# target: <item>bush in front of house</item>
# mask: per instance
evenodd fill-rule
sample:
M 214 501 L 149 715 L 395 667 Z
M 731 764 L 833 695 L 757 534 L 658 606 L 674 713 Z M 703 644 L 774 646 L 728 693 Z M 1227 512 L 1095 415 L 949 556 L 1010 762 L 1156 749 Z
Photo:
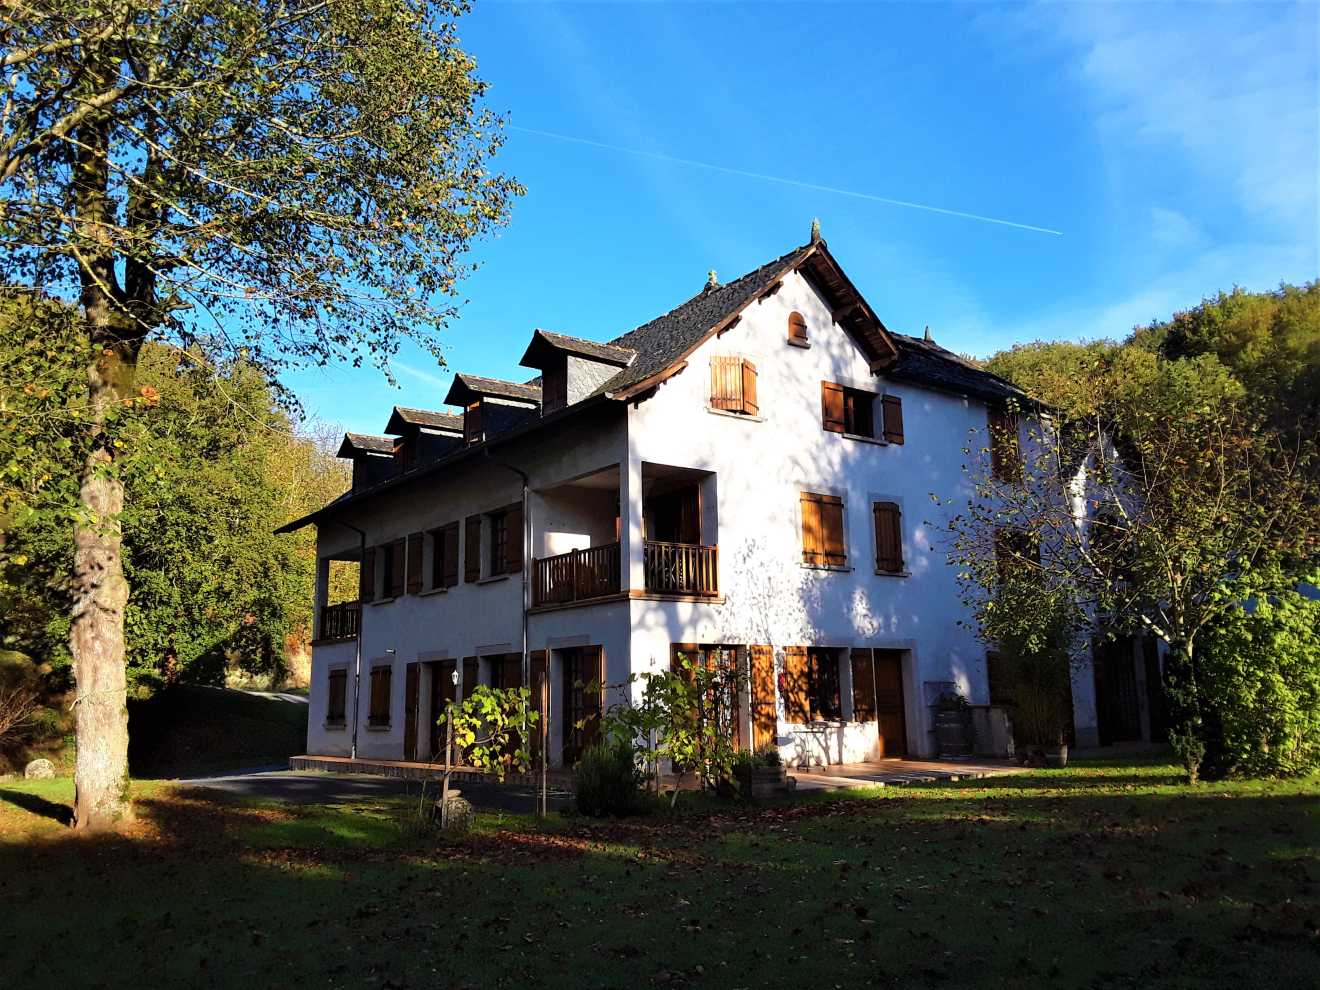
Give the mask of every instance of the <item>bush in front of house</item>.
M 1211 626 L 1199 641 L 1202 687 L 1207 701 L 1203 715 L 1208 723 L 1206 755 L 1202 773 L 1208 780 L 1231 776 L 1266 777 L 1302 775 L 1320 766 L 1320 603 L 1290 591 L 1257 601 L 1253 610 L 1238 608 Z
M 595 817 L 621 817 L 644 812 L 647 803 L 643 789 L 645 775 L 637 765 L 633 747 L 624 740 L 617 739 L 586 747 L 577 768 L 576 806 L 582 813 Z

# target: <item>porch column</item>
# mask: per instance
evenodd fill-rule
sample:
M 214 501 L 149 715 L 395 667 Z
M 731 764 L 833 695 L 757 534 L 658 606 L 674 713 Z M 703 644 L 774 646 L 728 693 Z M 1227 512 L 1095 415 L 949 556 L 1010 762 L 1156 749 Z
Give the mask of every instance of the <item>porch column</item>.
M 624 591 L 645 589 L 642 473 L 640 460 L 630 452 L 627 461 L 620 466 L 620 494 L 621 586 Z
M 315 576 L 314 595 L 313 634 L 312 639 L 323 638 L 322 615 L 328 600 L 328 593 L 330 562 L 329 558 L 318 557 Z

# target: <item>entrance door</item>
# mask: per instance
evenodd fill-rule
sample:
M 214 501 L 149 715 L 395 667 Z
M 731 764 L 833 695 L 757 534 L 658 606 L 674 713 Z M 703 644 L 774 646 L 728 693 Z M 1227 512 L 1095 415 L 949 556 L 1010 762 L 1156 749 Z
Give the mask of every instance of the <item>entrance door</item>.
M 1142 638 L 1142 647 L 1151 741 L 1163 742 L 1167 740 L 1167 716 L 1158 646 L 1158 642 L 1155 637 L 1147 635 Z
M 601 684 L 603 679 L 601 646 L 564 650 L 562 654 L 563 692 L 562 710 L 564 719 L 562 760 L 566 766 L 573 766 L 580 760 L 583 750 L 598 741 L 602 694 L 585 690 L 592 684 Z
M 408 763 L 417 761 L 418 735 L 418 713 L 420 697 L 420 662 L 411 662 L 406 665 L 406 683 L 404 712 L 405 716 L 404 735 L 404 758 Z
M 1110 639 L 1097 636 L 1093 645 L 1093 661 L 1098 727 L 1101 745 L 1110 745 L 1116 741 L 1141 741 L 1141 725 L 1136 683 L 1133 641 L 1130 636 L 1120 636 Z
M 777 722 L 773 649 L 769 646 L 754 646 L 750 647 L 752 723 L 754 749 L 758 751 L 766 747 L 775 747 L 777 735 Z
M 456 700 L 456 688 L 453 678 L 456 667 L 456 660 L 449 659 L 433 665 L 434 671 L 431 681 L 431 715 L 429 731 L 430 755 L 432 760 L 442 759 L 443 740 L 447 738 L 447 728 L 443 730 L 438 721 L 439 717 L 444 713 L 449 702 Z
M 877 649 L 873 653 L 874 674 L 876 687 L 876 707 L 881 753 L 882 757 L 901 757 L 906 755 L 905 704 L 902 673 L 902 651 Z

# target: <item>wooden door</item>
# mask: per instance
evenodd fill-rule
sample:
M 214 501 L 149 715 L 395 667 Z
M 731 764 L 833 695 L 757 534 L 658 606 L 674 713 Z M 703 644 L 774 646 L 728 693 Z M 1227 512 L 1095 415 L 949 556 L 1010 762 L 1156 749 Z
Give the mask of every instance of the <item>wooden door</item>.
M 758 751 L 765 747 L 775 747 L 777 735 L 777 721 L 773 647 L 752 645 L 750 649 L 752 724 L 753 748 Z
M 1143 659 L 1151 741 L 1167 742 L 1167 721 L 1166 708 L 1159 655 L 1158 642 L 1155 637 L 1147 635 L 1142 638 Z
M 901 650 L 873 650 L 873 663 L 876 693 L 876 711 L 882 757 L 901 757 L 906 755 L 905 702 L 903 684 Z
M 418 718 L 420 686 L 420 662 L 411 662 L 406 665 L 406 676 L 404 713 L 405 717 L 404 730 L 404 760 L 408 762 L 417 761 L 418 737 Z
M 1093 642 L 1093 663 L 1098 729 L 1101 745 L 1110 745 L 1116 741 L 1141 741 L 1141 730 L 1135 671 L 1134 645 L 1131 636 L 1118 636 L 1112 639 L 1098 635 Z
M 456 700 L 456 687 L 452 677 L 457 667 L 457 660 L 449 659 L 433 665 L 434 671 L 431 681 L 430 750 L 432 760 L 443 759 L 442 747 L 447 735 L 447 728 L 442 728 L 438 721 L 449 703 Z

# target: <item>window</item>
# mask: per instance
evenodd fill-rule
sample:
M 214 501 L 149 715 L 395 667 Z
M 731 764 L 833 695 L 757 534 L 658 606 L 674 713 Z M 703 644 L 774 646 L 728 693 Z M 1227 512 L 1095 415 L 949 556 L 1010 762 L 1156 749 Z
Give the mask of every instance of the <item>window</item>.
M 736 747 L 741 743 L 740 733 L 738 675 L 740 646 L 697 646 L 693 644 L 671 644 L 671 668 L 691 683 L 696 674 L 684 667 L 685 662 L 700 670 L 710 671 L 712 675 L 706 691 L 699 695 L 696 716 L 703 728 L 710 727 Z
M 587 686 L 601 683 L 603 679 L 601 647 L 597 646 L 562 650 L 562 675 L 564 732 L 563 743 L 563 763 L 570 765 L 577 763 L 584 749 L 598 741 L 602 693 L 586 691 Z
M 901 509 L 896 502 L 875 502 L 873 507 L 876 541 L 876 570 L 894 572 L 904 571 L 905 563 L 903 558 L 902 543 Z
M 466 443 L 469 445 L 481 442 L 484 438 L 482 401 L 479 399 L 467 406 L 464 417 L 465 437 Z
M 503 509 L 489 514 L 490 526 L 489 561 L 489 574 L 493 576 L 506 573 L 506 565 L 508 550 L 508 524 L 507 514 Z
M 872 392 L 849 388 L 830 382 L 822 382 L 822 424 L 825 431 L 874 438 L 874 403 L 877 396 Z
M 792 312 L 789 318 L 788 325 L 788 340 L 799 343 L 807 343 L 808 339 L 807 324 L 803 316 L 797 312 Z
M 904 443 L 904 432 L 902 406 L 901 398 L 893 395 L 885 395 L 881 397 L 883 437 L 887 442 L 900 445 Z
M 1020 480 L 1022 467 L 1018 449 L 1018 423 L 1015 415 L 1003 409 L 989 408 L 987 414 L 990 439 L 991 462 L 992 474 L 999 479 L 1009 481 Z
M 367 603 L 374 600 L 376 583 L 375 578 L 375 563 L 376 549 L 372 547 L 364 548 L 359 577 L 360 584 L 359 591 L 360 601 Z
M 328 691 L 326 715 L 325 721 L 327 725 L 333 725 L 344 726 L 346 719 L 347 669 L 337 669 L 329 671 L 328 678 Z
M 1039 541 L 1035 535 L 1028 531 L 1016 529 L 1000 529 L 995 534 L 994 547 L 997 567 L 1001 581 L 1011 578 L 1025 578 L 1038 571 L 1041 562 Z
M 388 665 L 373 666 L 370 673 L 370 704 L 368 722 L 368 727 L 388 727 L 390 723 L 392 676 L 392 667 Z
M 542 374 L 542 413 L 548 413 L 567 406 L 567 363 L 558 368 L 544 370 Z
M 456 586 L 458 582 L 459 544 L 458 522 L 453 522 L 433 532 L 432 588 L 447 588 Z
M 757 370 L 750 361 L 736 357 L 714 356 L 711 360 L 712 382 L 710 408 L 754 416 L 758 415 L 757 388 Z
M 378 548 L 381 554 L 384 583 L 382 590 L 385 598 L 400 598 L 405 592 L 405 540 L 395 540 Z
M 803 562 L 808 564 L 843 567 L 847 562 L 844 544 L 843 503 L 841 497 L 803 492 L 800 497 L 803 550 Z
M 839 661 L 836 651 L 825 649 L 808 649 L 809 689 L 809 697 L 812 720 L 833 719 L 842 719 L 842 712 L 840 700 Z

